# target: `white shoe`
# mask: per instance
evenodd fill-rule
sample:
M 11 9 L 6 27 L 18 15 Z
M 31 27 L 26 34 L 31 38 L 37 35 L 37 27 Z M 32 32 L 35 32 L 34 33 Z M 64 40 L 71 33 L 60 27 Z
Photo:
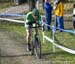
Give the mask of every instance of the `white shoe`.
M 27 50 L 28 52 L 31 51 L 31 45 L 29 43 L 27 46 Z

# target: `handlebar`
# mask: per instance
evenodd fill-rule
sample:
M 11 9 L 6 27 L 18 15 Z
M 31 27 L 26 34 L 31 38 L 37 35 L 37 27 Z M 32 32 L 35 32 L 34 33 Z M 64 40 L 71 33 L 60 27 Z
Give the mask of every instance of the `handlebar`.
M 42 27 L 44 26 L 41 26 L 37 23 L 33 23 L 32 26 L 32 28 L 37 28 Z

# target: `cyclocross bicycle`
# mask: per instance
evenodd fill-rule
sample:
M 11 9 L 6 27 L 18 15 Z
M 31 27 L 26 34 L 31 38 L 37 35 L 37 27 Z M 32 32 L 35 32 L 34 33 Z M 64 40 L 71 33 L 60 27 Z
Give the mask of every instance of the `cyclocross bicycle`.
M 43 26 L 38 26 L 37 22 L 36 24 L 35 22 L 32 27 L 33 29 L 34 27 L 34 32 L 31 45 L 32 50 L 31 48 L 31 54 L 36 56 L 37 58 L 41 58 L 41 42 L 39 38 L 38 31 L 38 27 L 42 27 Z

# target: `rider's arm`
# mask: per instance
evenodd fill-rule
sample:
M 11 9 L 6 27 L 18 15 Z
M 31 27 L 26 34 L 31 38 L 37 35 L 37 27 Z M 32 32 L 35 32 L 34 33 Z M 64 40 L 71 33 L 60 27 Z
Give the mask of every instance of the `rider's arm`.
M 38 19 L 40 27 L 41 25 L 42 27 L 43 21 L 43 20 L 41 16 L 42 15 L 39 15 L 39 19 Z

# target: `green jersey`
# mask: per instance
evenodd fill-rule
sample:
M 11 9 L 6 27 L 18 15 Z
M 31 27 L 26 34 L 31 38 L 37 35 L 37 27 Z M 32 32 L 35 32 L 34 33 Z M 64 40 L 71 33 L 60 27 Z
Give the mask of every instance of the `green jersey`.
M 33 23 L 35 20 L 32 15 L 32 12 L 28 12 L 30 13 L 27 13 L 25 21 L 25 25 L 27 25 L 28 22 Z M 40 25 L 41 22 L 41 17 L 42 16 L 38 15 L 38 19 L 37 20 Z

